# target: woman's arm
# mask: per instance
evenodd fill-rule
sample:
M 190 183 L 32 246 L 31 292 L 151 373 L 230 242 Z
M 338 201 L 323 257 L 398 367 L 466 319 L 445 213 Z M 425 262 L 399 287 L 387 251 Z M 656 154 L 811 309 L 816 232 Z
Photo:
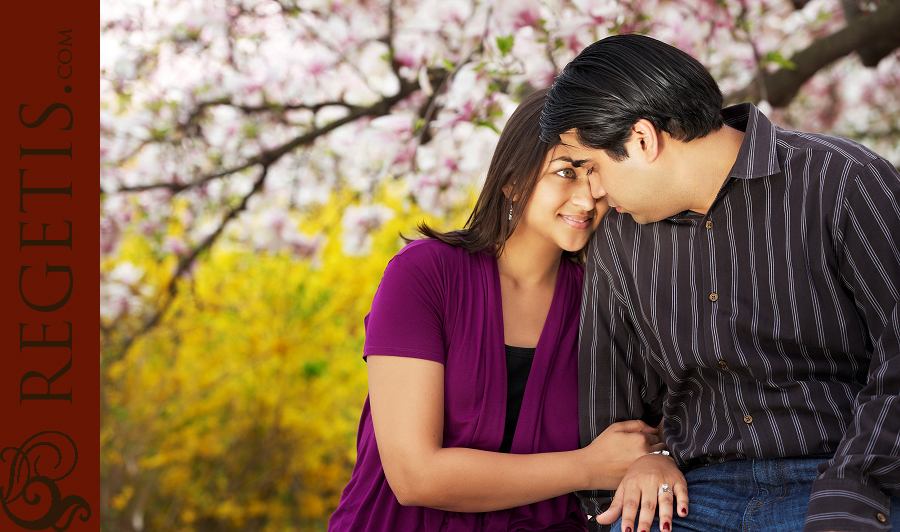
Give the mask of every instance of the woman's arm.
M 463 448 L 443 448 L 444 366 L 437 362 L 412 358 L 369 355 L 367 359 L 370 404 L 377 443 L 388 483 L 401 505 L 428 507 L 451 511 L 473 512 L 494 511 L 528 504 L 583 489 L 615 489 L 633 461 L 651 451 L 663 448 L 655 434 L 657 429 L 639 421 L 617 423 L 605 431 L 588 447 L 576 451 L 517 455 Z

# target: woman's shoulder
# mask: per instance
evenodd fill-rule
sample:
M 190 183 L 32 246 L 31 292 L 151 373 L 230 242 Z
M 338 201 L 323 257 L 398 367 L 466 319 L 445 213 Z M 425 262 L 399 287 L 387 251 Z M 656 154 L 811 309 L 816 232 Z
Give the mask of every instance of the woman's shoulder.
M 467 263 L 482 262 L 491 257 L 485 253 L 471 253 L 461 247 L 455 246 L 433 238 L 423 238 L 407 243 L 394 258 L 401 257 L 404 262 L 412 263 L 420 268 L 431 269 L 436 267 L 442 269 L 464 267 Z

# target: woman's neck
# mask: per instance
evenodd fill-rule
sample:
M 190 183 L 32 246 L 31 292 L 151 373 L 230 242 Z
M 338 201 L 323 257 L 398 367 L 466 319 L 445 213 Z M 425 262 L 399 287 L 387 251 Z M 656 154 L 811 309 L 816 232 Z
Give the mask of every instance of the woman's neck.
M 555 292 L 562 251 L 557 247 L 552 248 L 519 238 L 509 238 L 497 261 L 500 280 L 503 315 L 504 337 L 505 344 L 521 347 L 537 347 Z
M 502 253 L 498 258 L 498 268 L 500 275 L 512 281 L 516 285 L 531 286 L 545 284 L 554 285 L 562 256 L 562 250 L 557 247 L 550 249 L 545 246 L 534 246 L 519 239 L 513 234 L 506 242 Z

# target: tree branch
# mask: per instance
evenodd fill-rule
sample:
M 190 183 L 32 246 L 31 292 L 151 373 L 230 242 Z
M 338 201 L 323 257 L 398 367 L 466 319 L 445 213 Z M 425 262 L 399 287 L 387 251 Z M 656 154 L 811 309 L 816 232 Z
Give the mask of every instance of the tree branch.
M 395 7 L 394 0 L 389 0 L 388 5 L 388 10 L 387 14 L 388 22 L 387 34 L 384 36 L 383 41 L 388 47 L 389 61 L 392 71 L 398 79 L 403 79 L 400 75 L 400 65 L 395 56 L 395 52 L 396 52 L 394 44 L 395 30 Z
M 347 116 L 334 121 L 320 128 L 315 128 L 274 149 L 263 151 L 258 155 L 247 160 L 243 164 L 201 177 L 189 183 L 159 183 L 120 188 L 117 192 L 139 192 L 157 189 L 168 189 L 174 193 L 178 193 L 191 188 L 195 188 L 207 182 L 239 172 L 259 164 L 266 166 L 271 165 L 287 153 L 301 146 L 310 144 L 319 137 L 341 126 L 365 116 L 380 116 L 388 114 L 393 106 L 419 89 L 418 82 L 401 80 L 401 87 L 396 95 L 384 98 L 378 102 L 368 107 L 357 107 L 347 106 L 350 111 Z M 433 77 L 432 82 L 440 85 L 446 77 L 446 72 L 439 70 L 434 70 L 429 73 Z
M 203 114 L 207 108 L 218 106 L 229 106 L 240 110 L 247 114 L 252 114 L 266 112 L 282 112 L 292 110 L 308 110 L 315 113 L 325 107 L 334 106 L 344 107 L 352 111 L 359 109 L 359 107 L 340 100 L 320 102 L 312 105 L 302 104 L 288 104 L 266 103 L 257 106 L 239 105 L 226 98 L 221 99 L 200 102 L 184 123 L 178 125 L 178 129 L 183 130 L 189 129 Z
M 765 89 L 768 95 L 768 102 L 774 107 L 782 107 L 787 105 L 797 93 L 802 85 L 819 70 L 839 58 L 869 46 L 874 42 L 889 43 L 892 50 L 900 46 L 900 0 L 885 0 L 877 10 L 861 16 L 851 21 L 842 29 L 822 39 L 816 41 L 805 49 L 794 54 L 790 59 L 795 68 L 782 68 L 765 77 Z M 761 98 L 758 76 L 744 88 L 725 98 L 730 103 L 747 101 L 758 102 Z
M 897 47 L 896 31 L 893 35 L 877 36 L 864 46 L 856 50 L 861 59 L 863 65 L 867 67 L 874 67 L 886 56 Z M 841 3 L 846 20 L 851 22 L 871 11 L 863 8 L 858 0 L 842 0 Z
M 178 282 L 181 277 L 192 265 L 200 253 L 210 248 L 222 233 L 226 225 L 244 211 L 250 198 L 262 189 L 268 172 L 268 166 L 264 165 L 261 173 L 250 192 L 243 197 L 241 203 L 227 213 L 215 231 L 207 237 L 187 255 L 181 258 L 164 292 L 162 303 L 156 304 L 156 309 L 137 331 L 126 339 L 113 359 L 121 359 L 136 340 L 154 328 L 171 305 L 178 291 Z

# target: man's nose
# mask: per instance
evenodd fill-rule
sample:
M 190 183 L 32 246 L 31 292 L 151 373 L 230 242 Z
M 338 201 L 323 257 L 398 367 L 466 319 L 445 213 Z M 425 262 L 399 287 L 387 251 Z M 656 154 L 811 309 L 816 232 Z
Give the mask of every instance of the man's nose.
M 592 196 L 597 199 L 603 198 L 607 193 L 601 182 L 599 178 L 599 173 L 594 172 L 589 176 L 589 180 L 591 191 Z
M 584 181 L 580 181 L 580 186 L 573 192 L 572 203 L 587 212 L 593 210 L 595 207 L 596 201 L 593 195 L 592 187 L 589 181 L 586 184 Z

